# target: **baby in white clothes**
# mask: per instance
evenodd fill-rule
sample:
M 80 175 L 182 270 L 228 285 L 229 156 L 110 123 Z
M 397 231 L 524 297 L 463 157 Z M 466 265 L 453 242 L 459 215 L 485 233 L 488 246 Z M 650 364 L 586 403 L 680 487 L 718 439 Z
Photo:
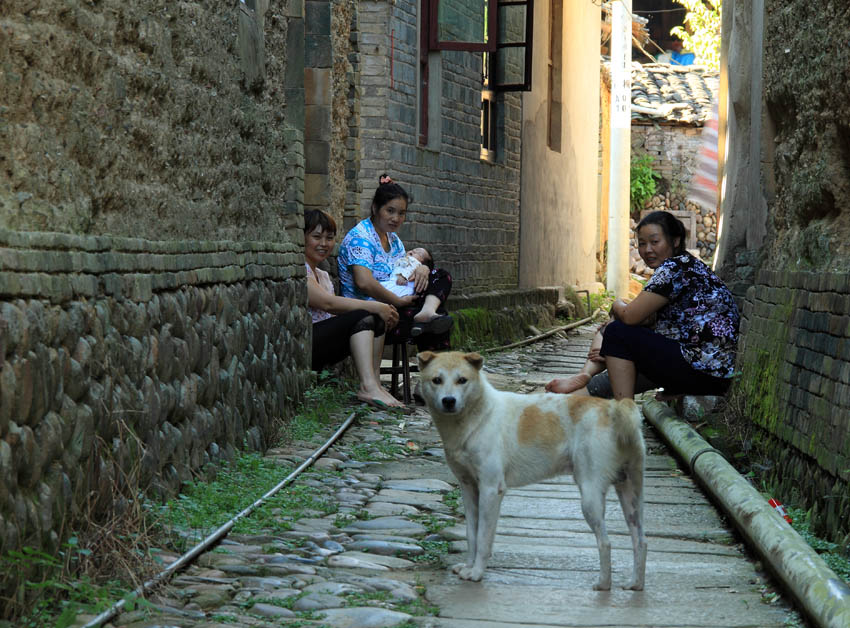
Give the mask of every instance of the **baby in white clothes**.
M 380 282 L 383 287 L 398 296 L 402 297 L 414 294 L 414 283 L 411 279 L 416 268 L 423 264 L 433 270 L 433 259 L 427 250 L 423 248 L 416 248 L 408 251 L 406 255 L 399 259 L 394 266 L 389 279 Z

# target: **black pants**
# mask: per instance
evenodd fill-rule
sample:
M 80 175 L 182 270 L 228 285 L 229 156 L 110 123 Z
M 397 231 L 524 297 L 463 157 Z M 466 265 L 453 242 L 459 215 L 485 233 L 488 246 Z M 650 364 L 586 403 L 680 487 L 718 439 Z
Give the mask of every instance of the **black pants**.
M 605 327 L 600 355 L 625 359 L 634 363 L 638 374 L 635 392 L 642 392 L 653 387 L 661 387 L 669 394 L 724 395 L 728 389 L 732 379 L 715 377 L 693 368 L 682 355 L 680 344 L 676 341 L 665 337 L 646 327 L 634 325 L 627 325 L 619 321 L 612 321 Z M 607 396 L 604 386 L 607 382 L 607 372 L 593 378 L 588 385 L 588 391 L 595 396 Z
M 451 275 L 443 269 L 433 269 L 429 276 L 429 283 L 425 291 L 413 305 L 399 310 L 399 324 L 388 333 L 387 343 L 394 344 L 401 342 L 405 339 L 410 337 L 411 328 L 415 322 L 413 318 L 421 309 L 426 296 L 431 295 L 438 297 L 441 303 L 436 311 L 440 314 L 447 314 L 445 303 L 451 291 L 452 283 Z M 419 351 L 430 350 L 448 350 L 450 346 L 450 331 L 442 334 L 423 334 L 417 337 L 415 341 Z
M 372 330 L 377 338 L 385 333 L 385 325 L 382 318 L 365 310 L 353 310 L 313 324 L 312 357 L 312 370 L 318 371 L 327 366 L 337 363 L 350 355 L 350 336 L 363 331 Z

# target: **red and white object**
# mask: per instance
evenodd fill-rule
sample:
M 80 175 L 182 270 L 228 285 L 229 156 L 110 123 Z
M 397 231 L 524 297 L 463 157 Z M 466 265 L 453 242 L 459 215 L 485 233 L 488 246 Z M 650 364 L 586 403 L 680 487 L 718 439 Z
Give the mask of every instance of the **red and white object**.
M 786 512 L 782 503 L 775 499 L 772 498 L 767 501 L 790 525 L 792 523 L 792 519 Z

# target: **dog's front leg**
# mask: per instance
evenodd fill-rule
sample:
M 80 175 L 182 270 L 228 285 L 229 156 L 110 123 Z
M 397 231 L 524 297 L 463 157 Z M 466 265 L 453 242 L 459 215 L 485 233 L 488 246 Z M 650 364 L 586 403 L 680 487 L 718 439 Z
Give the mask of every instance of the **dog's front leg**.
M 457 573 L 461 579 L 476 581 L 480 581 L 492 552 L 492 548 L 500 510 L 501 502 L 505 492 L 505 484 L 499 484 L 478 485 L 478 510 L 475 550 L 472 565 L 461 568 Z
M 460 480 L 460 485 L 466 520 L 467 538 L 468 550 L 466 563 L 459 563 L 452 566 L 452 572 L 459 573 L 464 568 L 468 569 L 472 567 L 477 550 L 478 510 L 478 502 L 479 496 L 477 487 L 472 481 L 466 480 Z

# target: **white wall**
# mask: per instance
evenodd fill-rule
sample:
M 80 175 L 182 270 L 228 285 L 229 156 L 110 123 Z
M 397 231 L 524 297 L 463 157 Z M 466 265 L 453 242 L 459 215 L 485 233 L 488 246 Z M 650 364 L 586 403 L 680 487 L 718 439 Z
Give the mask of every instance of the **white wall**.
M 595 280 L 596 254 L 598 131 L 600 80 L 600 8 L 592 3 L 563 0 L 562 97 L 561 152 L 554 152 L 547 146 L 548 126 L 548 64 L 550 9 L 550 0 L 538 0 L 535 4 L 534 27 L 533 91 L 523 94 L 523 107 L 519 286 L 524 287 L 586 284 Z

